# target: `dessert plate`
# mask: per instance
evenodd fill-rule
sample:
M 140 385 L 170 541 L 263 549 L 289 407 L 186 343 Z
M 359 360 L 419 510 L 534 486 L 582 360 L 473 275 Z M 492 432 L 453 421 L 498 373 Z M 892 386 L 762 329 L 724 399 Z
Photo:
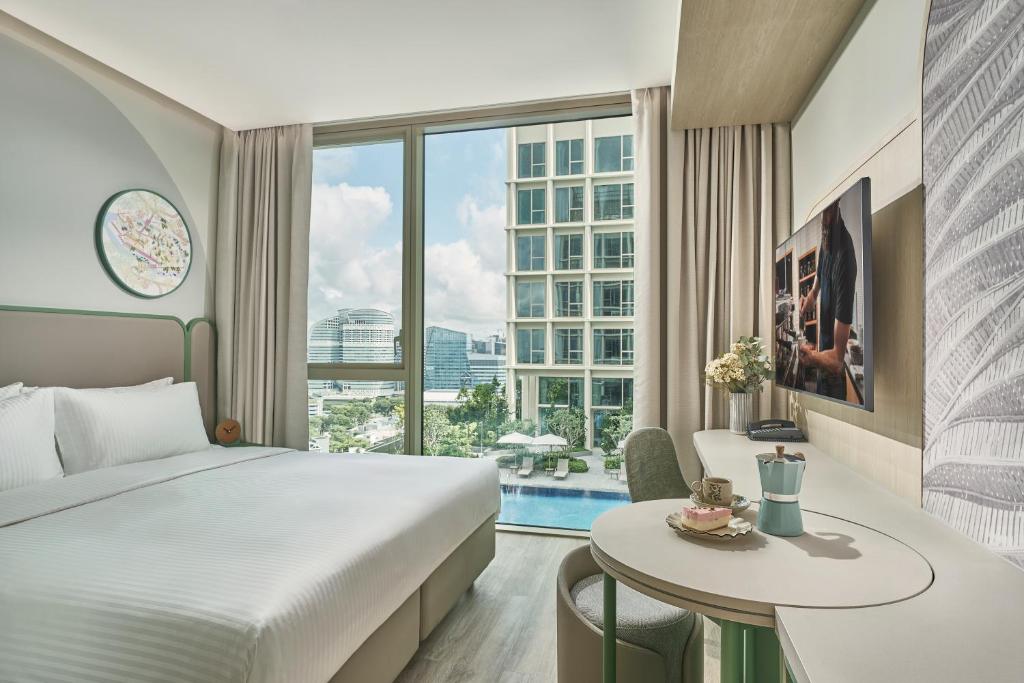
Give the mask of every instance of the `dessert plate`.
M 729 507 L 734 515 L 735 515 L 749 508 L 751 503 L 749 499 L 744 496 L 734 493 L 732 503 Z M 698 506 L 722 507 L 716 504 L 704 501 L 697 492 L 693 492 L 689 499 Z
M 690 538 L 700 538 L 710 540 L 729 540 L 749 533 L 753 527 L 752 523 L 741 518 L 733 517 L 726 526 L 707 531 L 700 531 L 689 528 L 682 523 L 680 513 L 672 513 L 666 517 L 666 522 L 679 536 Z

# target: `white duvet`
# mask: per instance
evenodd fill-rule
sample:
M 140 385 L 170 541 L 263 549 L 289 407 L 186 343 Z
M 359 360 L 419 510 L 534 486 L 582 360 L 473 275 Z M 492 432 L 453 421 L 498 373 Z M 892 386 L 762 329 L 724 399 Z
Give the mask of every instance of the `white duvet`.
M 377 455 L 331 455 L 262 448 L 211 449 L 201 452 L 88 472 L 0 493 L 0 681 L 152 681 L 324 683 L 343 663 L 472 531 L 499 509 L 499 487 L 495 464 L 479 460 Z

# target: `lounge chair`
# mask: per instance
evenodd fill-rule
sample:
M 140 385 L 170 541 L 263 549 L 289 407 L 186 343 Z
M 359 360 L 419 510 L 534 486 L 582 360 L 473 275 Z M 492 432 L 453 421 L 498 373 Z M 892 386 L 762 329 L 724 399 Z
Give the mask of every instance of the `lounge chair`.
M 532 474 L 534 467 L 534 461 L 533 456 L 524 455 L 522 458 L 522 463 L 517 473 L 519 477 L 527 478 Z
M 569 466 L 570 458 L 559 458 L 553 475 L 555 479 L 565 479 L 569 473 Z

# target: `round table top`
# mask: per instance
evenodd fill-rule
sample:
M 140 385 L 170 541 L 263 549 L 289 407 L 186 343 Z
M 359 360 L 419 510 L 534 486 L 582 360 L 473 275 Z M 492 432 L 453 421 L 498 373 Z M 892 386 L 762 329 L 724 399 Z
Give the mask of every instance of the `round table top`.
M 664 522 L 667 515 L 691 504 L 688 500 L 657 500 L 618 507 L 598 517 L 591 530 L 592 553 L 602 569 L 624 583 L 655 598 L 714 616 L 751 624 L 773 625 L 775 606 L 846 608 L 885 604 L 904 600 L 925 591 L 934 579 L 930 565 L 918 552 L 896 539 L 860 524 L 803 510 L 804 534 L 798 537 L 777 537 L 754 530 L 733 539 L 707 540 L 681 537 Z M 755 523 L 757 503 L 739 516 Z

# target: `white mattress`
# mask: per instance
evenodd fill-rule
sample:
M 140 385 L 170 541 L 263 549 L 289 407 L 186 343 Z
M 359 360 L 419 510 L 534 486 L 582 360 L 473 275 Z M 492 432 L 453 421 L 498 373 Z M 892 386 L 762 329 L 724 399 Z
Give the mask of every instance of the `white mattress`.
M 329 455 L 262 448 L 213 448 L 208 451 L 89 472 L 0 493 L 0 681 L 68 681 L 325 682 L 343 663 L 472 531 L 499 509 L 498 477 L 493 461 L 377 455 Z

